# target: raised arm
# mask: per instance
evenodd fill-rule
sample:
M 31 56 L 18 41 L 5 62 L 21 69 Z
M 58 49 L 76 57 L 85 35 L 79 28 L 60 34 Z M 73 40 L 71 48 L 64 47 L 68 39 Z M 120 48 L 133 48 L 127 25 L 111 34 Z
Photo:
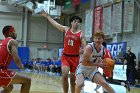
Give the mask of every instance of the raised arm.
M 67 29 L 67 26 L 64 26 L 55 21 L 54 19 L 50 17 L 48 13 L 43 10 L 42 11 L 42 15 L 46 18 L 47 18 L 50 23 L 59 30 L 63 32 Z
M 18 45 L 17 41 L 13 40 L 11 40 L 8 47 L 9 47 L 10 52 L 12 55 L 13 59 L 18 67 L 22 69 L 24 68 L 22 64 L 21 65 L 21 61 L 18 55 L 17 49 Z

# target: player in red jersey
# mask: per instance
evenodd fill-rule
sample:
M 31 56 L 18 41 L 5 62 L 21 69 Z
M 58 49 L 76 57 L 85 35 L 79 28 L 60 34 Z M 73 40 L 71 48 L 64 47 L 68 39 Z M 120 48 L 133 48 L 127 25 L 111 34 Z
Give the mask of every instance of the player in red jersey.
M 22 84 L 20 93 L 29 93 L 31 83 L 31 79 L 29 78 L 16 73 L 15 71 L 8 70 L 8 66 L 10 65 L 12 59 L 14 60 L 17 66 L 21 69 L 23 69 L 24 68 L 22 64 L 21 63 L 20 59 L 18 55 L 17 49 L 18 45 L 18 42 L 15 40 L 17 36 L 17 34 L 13 26 L 5 26 L 2 31 L 4 36 L 5 36 L 5 38 L 0 45 L 0 87 L 1 87 L 5 88 L 0 92 L 3 93 L 9 93 L 11 92 L 13 88 L 13 84 Z
M 82 31 L 78 29 L 79 24 L 80 22 L 81 24 L 82 20 L 80 17 L 76 16 L 74 16 L 70 18 L 71 28 L 66 26 L 64 26 L 58 23 L 49 16 L 48 13 L 46 13 L 43 9 L 42 11 L 42 15 L 49 20 L 49 21 L 52 25 L 58 29 L 63 32 L 65 32 L 64 43 L 64 48 L 62 58 L 62 85 L 64 93 L 68 93 L 68 86 L 69 88 L 68 79 L 68 74 L 70 70 L 70 76 L 71 92 L 74 93 L 75 93 L 75 71 L 79 62 L 79 55 L 80 47 L 83 47 L 83 49 L 86 45 L 85 37 Z

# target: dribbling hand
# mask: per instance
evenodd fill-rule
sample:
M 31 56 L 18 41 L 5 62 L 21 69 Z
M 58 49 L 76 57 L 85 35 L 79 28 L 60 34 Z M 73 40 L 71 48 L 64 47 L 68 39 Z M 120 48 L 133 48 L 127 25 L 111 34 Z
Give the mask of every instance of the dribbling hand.
M 94 63 L 98 64 L 98 67 L 105 68 L 105 64 L 103 62 L 103 58 L 102 60 L 101 58 Z

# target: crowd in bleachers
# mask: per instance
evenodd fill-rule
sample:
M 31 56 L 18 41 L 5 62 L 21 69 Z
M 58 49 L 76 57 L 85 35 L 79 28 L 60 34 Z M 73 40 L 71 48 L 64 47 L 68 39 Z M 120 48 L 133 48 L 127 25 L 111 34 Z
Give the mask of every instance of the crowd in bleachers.
M 43 58 L 39 58 L 35 59 L 32 59 L 28 61 L 23 62 L 25 70 L 26 69 L 28 69 L 28 71 L 33 71 L 31 72 L 39 73 L 52 72 L 52 73 L 61 75 L 61 60 L 59 57 L 58 59 L 54 58 L 42 59 Z

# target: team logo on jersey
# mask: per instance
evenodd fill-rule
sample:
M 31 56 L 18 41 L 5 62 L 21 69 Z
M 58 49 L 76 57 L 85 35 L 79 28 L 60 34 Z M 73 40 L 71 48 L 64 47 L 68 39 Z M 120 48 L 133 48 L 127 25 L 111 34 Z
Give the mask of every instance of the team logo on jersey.
M 79 39 L 75 36 L 71 35 L 67 35 L 66 37 L 75 39 L 75 40 Z

